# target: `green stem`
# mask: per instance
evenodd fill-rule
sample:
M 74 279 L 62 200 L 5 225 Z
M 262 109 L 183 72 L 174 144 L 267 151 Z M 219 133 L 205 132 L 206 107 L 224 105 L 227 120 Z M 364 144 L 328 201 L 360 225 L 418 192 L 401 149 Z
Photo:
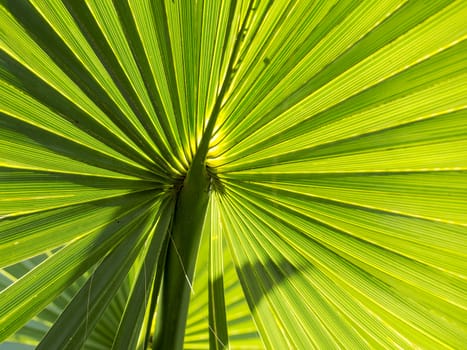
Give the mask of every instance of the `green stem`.
M 177 203 L 168 250 L 162 290 L 161 300 L 159 304 L 157 325 L 154 349 L 182 349 L 192 282 L 201 233 L 209 197 L 209 179 L 203 159 L 198 152 L 194 159 L 177 199 Z

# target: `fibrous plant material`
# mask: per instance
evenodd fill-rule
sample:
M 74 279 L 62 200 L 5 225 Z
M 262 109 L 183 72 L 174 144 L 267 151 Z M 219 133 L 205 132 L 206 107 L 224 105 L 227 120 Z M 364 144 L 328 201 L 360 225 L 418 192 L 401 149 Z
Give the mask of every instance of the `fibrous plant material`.
M 41 349 L 390 349 L 395 348 L 462 349 L 467 342 L 466 258 L 467 244 L 467 43 L 467 1 L 383 1 L 121 0 L 5 0 L 0 5 L 0 340 Z

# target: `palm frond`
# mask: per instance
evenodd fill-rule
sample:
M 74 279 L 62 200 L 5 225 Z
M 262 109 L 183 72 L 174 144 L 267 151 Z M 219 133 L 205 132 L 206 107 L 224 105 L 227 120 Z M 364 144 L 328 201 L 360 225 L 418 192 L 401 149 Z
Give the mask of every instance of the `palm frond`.
M 127 0 L 123 1 L 3 0 L 0 9 L 0 341 L 39 348 L 143 349 L 160 347 L 182 349 L 272 349 L 397 348 L 462 349 L 467 342 L 466 254 L 467 248 L 467 27 L 467 3 L 463 1 L 270 1 L 236 0 L 171 1 Z

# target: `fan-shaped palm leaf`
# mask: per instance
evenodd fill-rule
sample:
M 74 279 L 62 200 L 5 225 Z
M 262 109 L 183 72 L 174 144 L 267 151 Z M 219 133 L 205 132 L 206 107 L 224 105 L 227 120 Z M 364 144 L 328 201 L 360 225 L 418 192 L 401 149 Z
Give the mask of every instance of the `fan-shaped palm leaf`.
M 207 349 L 332 349 L 399 348 L 462 349 L 467 343 L 466 253 L 467 249 L 467 43 L 467 1 L 311 1 L 207 0 L 199 1 L 3 0 L 0 4 L 0 263 L 0 349 L 19 342 L 40 349 Z

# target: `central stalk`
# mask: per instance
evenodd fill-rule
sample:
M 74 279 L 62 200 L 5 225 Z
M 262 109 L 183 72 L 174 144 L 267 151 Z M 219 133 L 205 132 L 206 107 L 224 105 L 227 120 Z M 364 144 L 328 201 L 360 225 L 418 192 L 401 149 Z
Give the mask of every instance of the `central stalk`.
M 162 298 L 159 304 L 156 335 L 155 349 L 182 349 L 194 270 L 201 237 L 202 228 L 209 198 L 209 187 L 210 181 L 205 164 L 205 155 L 198 151 L 184 180 L 183 186 L 178 194 L 171 235 L 169 239 L 165 270 L 162 291 Z
M 189 303 L 197 255 L 199 248 L 203 224 L 206 213 L 209 197 L 210 178 L 207 171 L 205 162 L 209 147 L 209 143 L 220 106 L 220 101 L 214 107 L 213 112 L 202 138 L 197 151 L 176 199 L 176 204 L 171 233 L 169 240 L 162 289 L 162 293 L 157 314 L 155 341 L 152 349 L 168 349 L 179 350 L 183 349 L 183 344 Z

